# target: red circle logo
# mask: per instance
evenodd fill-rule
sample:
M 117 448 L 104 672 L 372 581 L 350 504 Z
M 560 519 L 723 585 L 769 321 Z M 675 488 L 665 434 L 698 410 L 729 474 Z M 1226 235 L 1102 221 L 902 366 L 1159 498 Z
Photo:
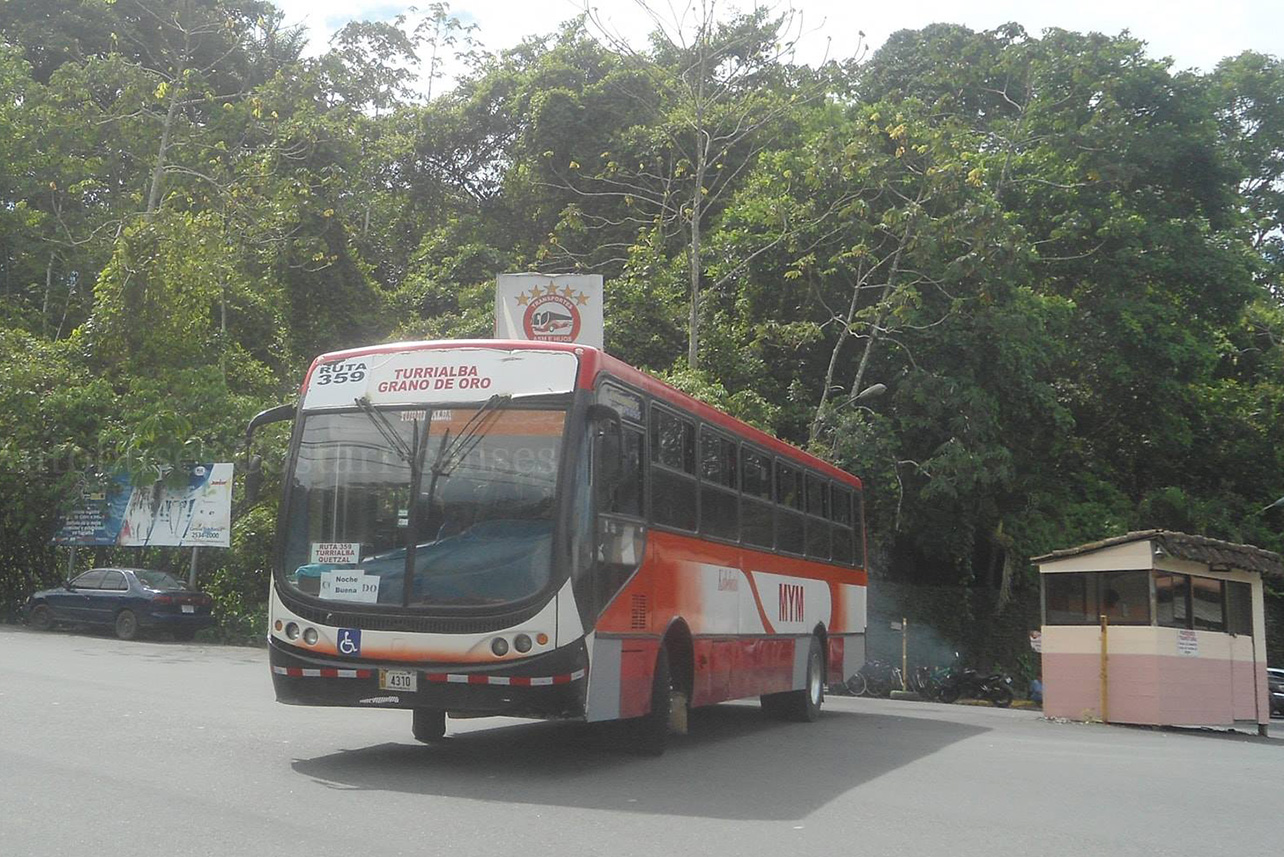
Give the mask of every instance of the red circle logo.
M 574 302 L 559 294 L 544 294 L 532 299 L 527 305 L 523 319 L 523 328 L 526 335 L 530 340 L 565 342 L 572 342 L 577 339 L 581 328 L 581 316 Z

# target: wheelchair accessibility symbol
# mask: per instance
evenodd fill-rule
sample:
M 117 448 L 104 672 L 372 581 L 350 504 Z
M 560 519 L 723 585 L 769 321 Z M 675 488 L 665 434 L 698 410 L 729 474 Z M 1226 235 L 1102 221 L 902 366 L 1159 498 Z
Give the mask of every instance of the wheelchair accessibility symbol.
M 338 652 L 343 655 L 350 656 L 358 656 L 360 653 L 361 641 L 361 631 L 358 629 L 346 629 L 342 628 L 338 630 L 337 646 Z

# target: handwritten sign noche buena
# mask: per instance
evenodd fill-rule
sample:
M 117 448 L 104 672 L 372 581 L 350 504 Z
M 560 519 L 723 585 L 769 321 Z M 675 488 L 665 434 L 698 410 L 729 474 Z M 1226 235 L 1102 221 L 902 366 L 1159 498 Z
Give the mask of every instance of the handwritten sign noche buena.
M 515 351 L 498 348 L 414 348 L 408 345 L 406 350 L 343 357 L 318 363 L 309 377 L 303 401 L 304 409 L 353 407 L 355 401 L 364 397 L 374 404 L 410 404 L 483 401 L 493 395 L 530 395 L 573 391 L 579 360 L 573 353 L 546 351 Z

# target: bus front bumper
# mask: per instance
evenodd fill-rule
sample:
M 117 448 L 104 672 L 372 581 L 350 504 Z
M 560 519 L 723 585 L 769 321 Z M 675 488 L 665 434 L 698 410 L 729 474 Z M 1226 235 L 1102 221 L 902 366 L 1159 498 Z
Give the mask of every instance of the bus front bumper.
M 277 702 L 294 705 L 370 708 L 439 709 L 457 715 L 482 716 L 496 715 L 542 718 L 583 718 L 587 683 L 587 651 L 582 641 L 535 657 L 482 666 L 465 664 L 383 663 L 305 654 L 269 637 L 269 657 Z

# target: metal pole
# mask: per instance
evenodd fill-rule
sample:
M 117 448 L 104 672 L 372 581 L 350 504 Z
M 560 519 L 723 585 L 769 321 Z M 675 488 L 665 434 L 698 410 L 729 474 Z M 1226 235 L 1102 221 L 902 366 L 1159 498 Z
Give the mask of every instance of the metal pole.
M 189 587 L 194 590 L 197 588 L 198 552 L 199 548 L 195 546 L 192 549 L 192 554 L 189 573 Z
M 908 672 L 907 661 L 907 639 L 908 627 L 907 618 L 903 617 L 902 620 L 902 671 L 901 669 L 902 691 L 907 690 L 907 676 Z
M 70 548 L 66 579 L 70 581 L 74 575 L 75 565 L 77 546 L 73 543 Z
M 1108 617 L 1104 614 L 1100 615 L 1101 638 L 1100 661 L 1100 696 L 1101 718 L 1103 723 L 1109 723 L 1108 708 L 1109 701 L 1108 694 Z

